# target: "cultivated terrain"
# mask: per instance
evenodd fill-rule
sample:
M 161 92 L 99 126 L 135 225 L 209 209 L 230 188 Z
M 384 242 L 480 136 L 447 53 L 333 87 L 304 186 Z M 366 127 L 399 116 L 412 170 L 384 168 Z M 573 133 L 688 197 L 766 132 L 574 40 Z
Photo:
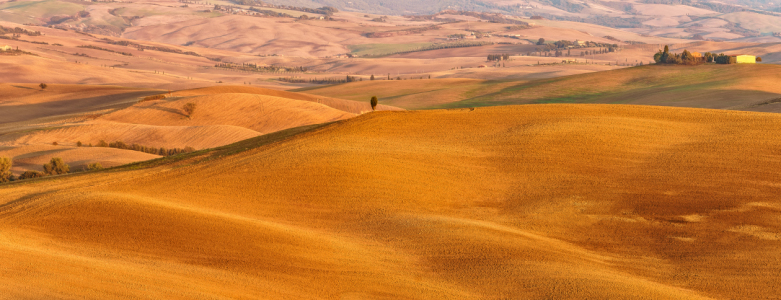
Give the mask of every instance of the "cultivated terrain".
M 253 298 L 262 293 L 266 298 L 608 298 L 699 299 L 771 298 L 779 293 L 779 245 L 781 241 L 779 183 L 781 117 L 777 114 L 647 106 L 558 104 L 427 111 L 371 113 L 325 126 L 289 130 L 221 148 L 98 172 L 0 186 L 0 255 L 4 262 L 0 291 L 9 298 L 197 298 L 208 297 Z
M 65 0 L 0 0 L 0 299 L 528 299 L 775 299 L 781 292 L 781 139 L 781 6 L 767 1 L 732 0 L 714 1 L 449 0 L 445 1 L 241 0 L 204 2 L 185 0 L 97 1 Z M 654 54 L 663 49 L 676 53 L 747 54 L 762 58 L 757 64 L 717 64 L 687 58 L 687 64 L 654 63 Z

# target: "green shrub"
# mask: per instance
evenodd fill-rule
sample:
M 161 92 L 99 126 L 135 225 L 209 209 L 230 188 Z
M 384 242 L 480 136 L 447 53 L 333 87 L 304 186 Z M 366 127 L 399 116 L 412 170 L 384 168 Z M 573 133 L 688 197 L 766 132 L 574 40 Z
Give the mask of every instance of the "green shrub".
M 43 177 L 46 175 L 43 172 L 31 170 L 28 170 L 18 177 L 19 180 L 29 179 Z
M 4 157 L 0 157 L 0 183 L 5 182 L 11 181 L 11 173 L 12 161 L 10 158 Z
M 69 166 L 63 162 L 61 158 L 52 158 L 50 162 L 50 163 L 45 164 L 43 165 L 44 171 L 46 174 L 53 175 L 65 174 L 69 172 Z
M 184 105 L 182 109 L 185 111 L 188 117 L 188 118 L 193 116 L 192 115 L 196 109 L 196 107 L 197 107 L 195 103 L 188 103 Z
M 87 165 L 86 170 L 99 170 L 103 169 L 102 165 L 98 162 L 94 163 L 92 163 Z
M 167 97 L 163 94 L 159 94 L 159 95 L 148 96 L 139 101 L 139 103 L 147 101 L 159 100 L 164 99 Z

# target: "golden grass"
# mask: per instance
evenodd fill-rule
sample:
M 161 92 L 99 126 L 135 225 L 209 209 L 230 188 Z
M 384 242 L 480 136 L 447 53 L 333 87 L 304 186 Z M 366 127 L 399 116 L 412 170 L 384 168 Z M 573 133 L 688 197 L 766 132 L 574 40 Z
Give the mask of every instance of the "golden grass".
M 198 126 L 227 125 L 247 128 L 262 134 L 269 133 L 289 128 L 329 122 L 346 119 L 356 115 L 313 102 L 303 101 L 264 95 L 231 93 L 220 93 L 200 96 L 187 97 L 169 101 L 146 102 L 103 116 L 97 119 L 123 123 L 163 126 Z M 183 110 L 183 106 L 187 103 L 194 103 L 198 106 L 191 119 Z M 224 145 L 223 142 L 211 145 L 211 147 Z
M 238 93 L 260 95 L 278 97 L 319 103 L 339 110 L 354 114 L 358 114 L 371 111 L 370 98 L 344 100 L 344 99 L 315 95 L 311 95 L 304 93 L 292 92 L 276 90 L 266 88 L 242 86 L 217 86 L 180 91 L 176 91 L 176 96 L 210 95 L 221 94 L 234 94 Z M 378 105 L 375 109 L 379 111 L 392 110 L 403 110 L 399 108 L 387 105 Z
M 69 164 L 72 171 L 81 171 L 83 167 L 91 163 L 99 163 L 104 167 L 112 167 L 140 161 L 150 160 L 161 157 L 159 156 L 141 152 L 111 148 L 91 147 L 55 146 L 49 145 L 28 145 L 30 146 L 10 147 L 0 150 L 0 157 L 8 157 L 13 159 L 13 173 L 18 175 L 27 170 L 32 170 L 43 171 L 42 165 L 49 162 L 54 157 L 59 157 Z
M 50 149 L 56 154 L 79 143 L 97 145 L 100 140 L 108 142 L 121 141 L 127 144 L 137 144 L 149 147 L 177 148 L 192 147 L 199 149 L 218 147 L 261 135 L 286 129 L 347 119 L 357 115 L 346 111 L 366 112 L 371 110 L 370 104 L 352 101 L 248 87 L 218 87 L 183 91 L 163 100 L 144 101 L 138 104 L 138 94 L 158 93 L 160 91 L 73 85 L 52 85 L 51 90 L 41 91 L 28 88 L 29 84 L 0 86 L 13 93 L 8 99 L 14 103 L 6 106 L 10 114 L 0 117 L 0 121 L 23 121 L 1 124 L 0 146 L 10 147 L 15 154 L 10 156 L 16 160 L 38 153 L 41 147 L 49 149 L 53 142 L 66 146 Z M 80 165 L 96 162 L 109 166 L 150 159 L 157 156 L 146 156 L 127 151 L 114 151 L 109 159 L 98 150 L 79 150 L 81 154 L 63 157 L 66 163 Z M 23 159 L 15 164 L 15 172 L 22 172 L 24 168 L 41 169 L 38 163 L 30 163 Z M 182 108 L 187 103 L 195 103 L 199 109 L 189 118 Z M 88 112 L 101 112 L 88 118 L 78 117 Z M 83 155 L 94 154 L 95 161 L 85 161 Z M 400 110 L 393 107 L 383 106 L 379 109 Z M 37 160 L 50 158 L 40 156 Z
M 497 92 L 504 88 L 516 85 L 518 81 L 502 82 L 495 82 L 476 79 L 456 78 L 449 78 L 445 79 L 387 80 L 365 81 L 339 85 L 300 89 L 300 91 L 314 93 L 318 95 L 354 100 L 368 99 L 372 96 L 377 96 L 381 102 L 394 106 L 403 107 L 407 109 L 419 109 L 468 99 L 472 97 Z
M 772 114 L 695 109 L 604 105 L 539 105 L 523 106 L 367 114 L 219 158 L 196 152 L 183 160 L 148 168 L 115 170 L 0 186 L 0 277 L 0 292 L 15 298 L 257 298 L 416 298 L 694 299 L 723 298 L 761 299 L 778 295 L 781 254 L 778 250 L 781 149 L 781 117 Z

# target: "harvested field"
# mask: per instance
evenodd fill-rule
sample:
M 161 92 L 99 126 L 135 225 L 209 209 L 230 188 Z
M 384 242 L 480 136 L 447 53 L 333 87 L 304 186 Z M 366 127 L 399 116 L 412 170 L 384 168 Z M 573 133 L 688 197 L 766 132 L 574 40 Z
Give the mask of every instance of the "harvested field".
M 261 95 L 313 102 L 321 104 L 349 113 L 356 114 L 371 111 L 371 106 L 369 102 L 371 96 L 353 101 L 336 98 L 313 95 L 303 93 L 284 91 L 257 87 L 237 86 L 221 86 L 217 87 L 211 87 L 180 91 L 175 92 L 177 96 L 210 95 L 232 93 L 237 93 Z M 375 109 L 380 111 L 391 110 L 403 110 L 399 108 L 386 105 L 378 105 Z
M 44 90 L 36 89 L 30 84 L 6 84 L 5 89 L 11 92 L 3 109 L 11 114 L 0 116 L 0 145 L 15 153 L 11 157 L 15 159 L 14 172 L 19 173 L 29 169 L 38 169 L 51 158 L 43 156 L 49 150 L 59 153 L 79 143 L 97 145 L 101 140 L 110 143 L 119 141 L 129 145 L 168 149 L 192 147 L 198 149 L 217 147 L 284 129 L 343 120 L 371 110 L 369 101 L 361 102 L 249 87 L 216 87 L 182 91 L 161 100 L 139 102 L 140 96 L 160 94 L 160 90 L 146 90 L 104 86 L 54 85 Z M 114 149 L 105 151 L 78 149 L 63 157 L 64 162 L 81 166 L 96 162 L 109 166 L 151 159 L 158 156 L 144 153 Z M 182 108 L 189 103 L 195 104 L 196 110 L 190 117 Z M 397 108 L 382 105 L 378 110 L 400 110 Z M 88 153 L 95 154 L 93 161 L 87 158 Z M 48 149 L 42 153 L 40 147 Z M 102 152 L 109 151 L 111 156 Z
M 779 208 L 781 153 L 781 115 L 764 113 L 622 105 L 553 105 L 372 113 L 329 125 L 264 136 L 206 153 L 199 153 L 102 172 L 0 185 L 0 259 L 7 263 L 0 270 L 0 292 L 13 298 L 58 298 L 62 296 L 108 299 L 143 298 L 253 298 L 260 294 L 267 298 L 549 298 L 754 299 L 771 298 L 781 293 L 777 272 L 781 267 Z
M 261 134 L 269 133 L 289 128 L 329 122 L 346 119 L 356 115 L 313 102 L 303 101 L 277 97 L 252 94 L 223 93 L 210 95 L 187 97 L 169 101 L 154 101 L 144 102 L 116 112 L 102 116 L 98 120 L 103 120 L 133 124 L 144 124 L 160 126 L 203 126 L 226 125 L 241 127 L 253 130 Z M 182 108 L 187 102 L 196 104 L 196 111 L 190 119 Z M 219 143 L 211 146 L 220 146 L 227 143 Z
M 451 81 L 425 80 L 416 80 L 397 82 L 382 81 L 353 83 L 335 86 L 301 89 L 307 93 L 349 99 L 357 99 L 369 97 L 375 93 L 381 96 L 380 102 L 404 108 L 447 108 L 544 103 L 593 103 L 634 104 L 776 112 L 781 112 L 781 106 L 774 105 L 781 96 L 781 86 L 774 83 L 781 80 L 781 67 L 774 65 L 730 65 L 666 66 L 650 65 L 646 66 L 528 81 L 488 81 L 461 79 L 448 79 Z
M 65 163 L 69 164 L 72 171 L 79 171 L 84 167 L 92 163 L 99 163 L 105 168 L 117 166 L 140 161 L 144 161 L 159 158 L 160 156 L 136 151 L 98 147 L 84 147 L 41 145 L 0 148 L 0 157 L 7 157 L 13 160 L 14 167 L 11 172 L 18 176 L 25 171 L 30 170 L 43 171 L 42 165 L 49 162 L 52 158 L 57 157 L 62 158 Z

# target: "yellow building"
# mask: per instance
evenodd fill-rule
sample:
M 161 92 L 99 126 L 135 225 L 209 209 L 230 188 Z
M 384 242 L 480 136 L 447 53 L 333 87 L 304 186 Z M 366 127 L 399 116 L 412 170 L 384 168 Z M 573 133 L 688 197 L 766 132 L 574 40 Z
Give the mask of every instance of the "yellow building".
M 730 55 L 730 56 L 735 58 L 734 63 L 756 63 L 756 56 L 748 55 Z
M 6 45 L 1 47 L 0 46 L 0 51 L 10 51 L 12 48 L 10 46 Z

